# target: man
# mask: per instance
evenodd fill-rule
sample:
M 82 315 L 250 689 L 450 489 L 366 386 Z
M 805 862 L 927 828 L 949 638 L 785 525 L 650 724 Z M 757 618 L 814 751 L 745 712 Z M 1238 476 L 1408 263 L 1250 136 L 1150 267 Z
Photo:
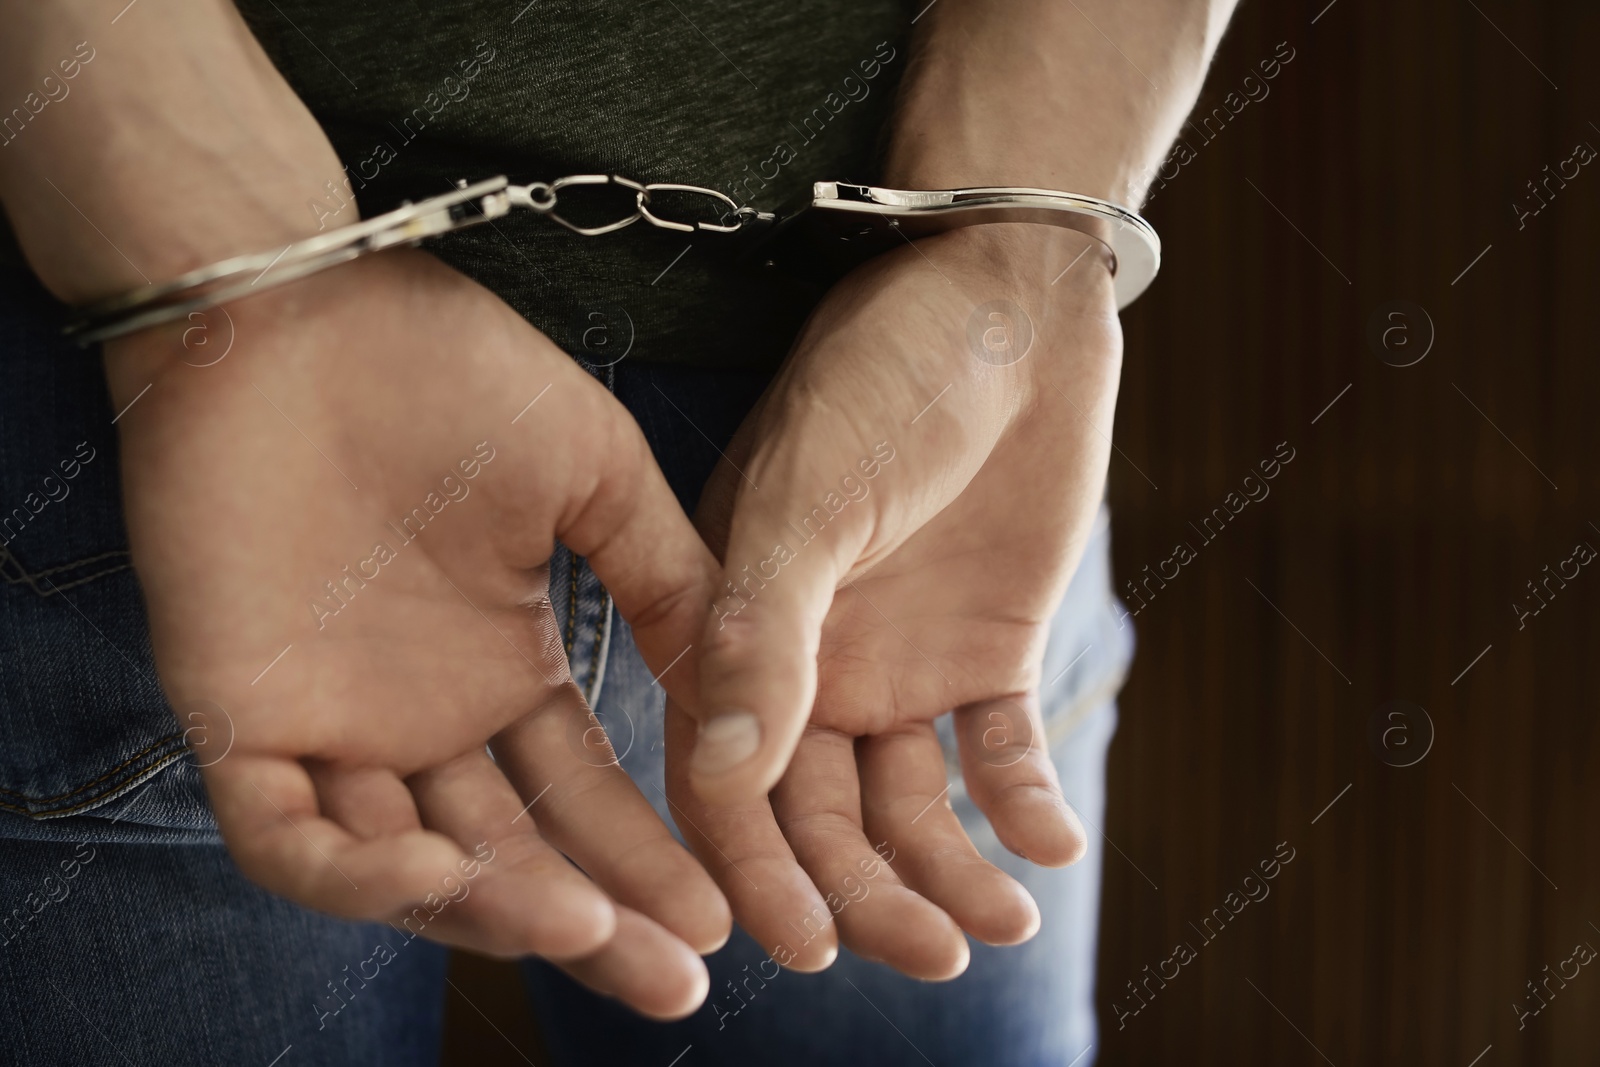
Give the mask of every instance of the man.
M 4 316 L 16 382 L 4 410 L 5 493 L 23 509 L 7 538 L 3 888 L 16 902 L 0 958 L 17 1062 L 75 1062 L 123 1050 L 137 1061 L 429 1062 L 436 1046 L 443 944 L 553 961 L 529 974 L 551 1049 L 574 1062 L 666 1061 L 689 1045 L 706 1061 L 916 1058 L 931 1044 L 942 1062 L 1065 1062 L 1093 1041 L 1092 944 L 1098 857 L 1058 878 L 1088 844 L 1059 781 L 1095 819 L 1127 633 L 1113 622 L 1099 510 L 1121 352 L 1109 263 L 1097 243 L 1066 229 L 1021 224 L 967 227 L 883 253 L 824 291 L 702 239 L 631 229 L 586 239 L 532 217 L 369 258 L 106 344 L 103 371 L 51 338 L 59 318 L 14 275 Z M 475 177 L 604 173 L 715 188 L 772 211 L 819 179 L 873 177 L 887 187 L 1035 186 L 1136 204 L 1196 94 L 1230 4 L 946 0 L 926 8 L 637 5 L 386 5 L 383 14 L 311 3 L 5 4 L 0 192 L 27 267 L 58 300 L 78 305 L 242 253 L 273 249 Z M 999 300 L 1034 338 L 974 346 Z M 606 724 L 626 774 L 594 739 L 590 705 Z M 657 1019 L 688 1019 L 669 1028 L 614 1009 L 570 980 Z M 967 977 L 945 988 L 908 983 L 866 959 L 926 980 Z M 660 817 L 670 813 L 699 862 L 675 842 Z M 878 163 L 871 150 L 895 94 Z

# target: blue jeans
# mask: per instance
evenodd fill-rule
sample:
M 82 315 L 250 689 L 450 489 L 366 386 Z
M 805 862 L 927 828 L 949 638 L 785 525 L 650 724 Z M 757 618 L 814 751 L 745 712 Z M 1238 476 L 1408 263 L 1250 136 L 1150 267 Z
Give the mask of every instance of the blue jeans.
M 423 1064 L 437 1061 L 447 953 L 390 926 L 341 922 L 272 897 L 241 878 L 220 844 L 182 726 L 161 698 L 137 584 L 129 567 L 117 482 L 115 430 L 97 359 L 62 344 L 56 310 L 29 276 L 0 276 L 0 349 L 10 379 L 0 398 L 0 842 L 0 1064 Z M 1052 626 L 1043 700 L 1050 742 L 1068 798 L 1091 826 L 1089 855 L 1070 870 L 1041 871 L 1005 853 L 965 795 L 953 762 L 951 800 L 981 851 L 1028 886 L 1044 915 L 1040 935 L 1022 948 L 975 947 L 968 972 L 943 986 L 915 982 L 845 952 L 827 973 L 751 978 L 765 954 L 741 933 L 709 960 L 713 989 L 706 1007 L 679 1024 L 648 1023 L 536 961 L 526 965 L 526 984 L 550 1051 L 560 1063 L 712 1064 L 854 1062 L 1088 1065 L 1095 1036 L 1092 985 L 1102 839 L 1105 753 L 1115 724 L 1114 697 L 1132 651 L 1132 635 L 1115 621 L 1105 516 Z M 663 814 L 661 696 L 593 572 L 562 549 L 552 564 L 552 600 L 561 618 L 574 677 L 586 691 L 630 773 Z M 725 442 L 765 383 L 762 375 L 622 364 L 605 377 L 639 422 L 683 505 L 690 510 L 718 455 L 706 437 Z M 380 969 L 365 967 L 381 944 L 395 957 Z

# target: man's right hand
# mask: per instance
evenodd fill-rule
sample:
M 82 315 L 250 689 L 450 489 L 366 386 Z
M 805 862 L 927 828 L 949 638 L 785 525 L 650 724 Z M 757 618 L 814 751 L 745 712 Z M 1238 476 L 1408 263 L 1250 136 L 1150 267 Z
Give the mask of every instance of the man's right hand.
M 397 921 L 426 914 L 425 935 L 488 953 L 545 955 L 588 984 L 654 1016 L 682 1016 L 703 1000 L 709 980 L 698 955 L 722 944 L 731 925 L 725 900 L 619 767 L 581 758 L 591 715 L 570 675 L 547 588 L 553 538 L 587 558 L 630 623 L 645 660 L 673 691 L 692 682 L 693 658 L 668 671 L 702 629 L 715 565 L 663 480 L 635 423 L 607 391 L 493 295 L 425 254 L 394 251 L 107 347 L 106 362 L 119 421 L 130 550 L 147 599 L 155 657 L 169 700 L 214 742 L 231 730 L 232 751 L 203 770 L 219 827 L 239 866 L 257 882 L 301 904 L 348 918 Z

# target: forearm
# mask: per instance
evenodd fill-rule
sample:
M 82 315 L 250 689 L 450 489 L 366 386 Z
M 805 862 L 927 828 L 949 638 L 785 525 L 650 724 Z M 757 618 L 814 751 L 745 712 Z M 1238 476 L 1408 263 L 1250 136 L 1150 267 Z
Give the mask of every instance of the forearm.
M 229 255 L 265 249 L 316 232 L 322 224 L 307 203 L 330 198 L 324 183 L 343 181 L 340 163 L 316 122 L 271 64 L 227 0 L 143 0 L 124 9 L 126 0 L 0 0 L 0 181 L 0 196 L 26 257 L 49 289 L 68 302 L 82 302 L 150 281 L 161 281 Z M 353 205 L 337 222 L 355 221 Z
M 1136 206 L 1196 98 L 1235 0 L 937 0 L 919 20 L 913 55 L 892 132 L 884 181 L 896 187 L 930 188 L 994 185 L 1063 189 Z

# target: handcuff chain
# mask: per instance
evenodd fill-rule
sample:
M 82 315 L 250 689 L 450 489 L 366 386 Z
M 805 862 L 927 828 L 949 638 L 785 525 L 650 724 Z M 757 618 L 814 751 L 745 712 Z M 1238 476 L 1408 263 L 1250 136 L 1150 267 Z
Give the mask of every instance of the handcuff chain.
M 643 219 L 653 227 L 683 233 L 742 234 L 746 229 L 779 231 L 805 211 L 821 224 L 831 219 L 835 237 L 846 242 L 875 233 L 869 222 L 888 221 L 878 232 L 892 232 L 905 241 L 912 226 L 918 236 L 966 225 L 996 222 L 1044 223 L 1080 230 L 1107 246 L 1119 310 L 1139 295 L 1160 270 L 1160 241 L 1152 226 L 1131 209 L 1086 195 L 1023 187 L 988 187 L 951 190 L 895 190 L 831 181 L 815 183 L 810 204 L 784 217 L 738 205 L 730 196 L 711 188 L 675 183 L 644 184 L 613 174 L 582 174 L 514 187 L 503 174 L 471 183 L 460 181 L 447 193 L 289 243 L 283 247 L 238 255 L 79 308 L 65 331 L 82 346 L 168 322 L 305 277 L 369 253 L 405 246 L 505 216 L 516 206 L 546 216 L 579 235 L 592 236 L 618 231 Z M 634 209 L 630 214 L 599 226 L 580 226 L 556 212 L 561 189 L 577 185 L 619 185 L 634 192 Z M 651 209 L 654 192 L 685 193 L 717 202 L 717 221 L 680 221 Z M 838 233 L 841 223 L 855 232 Z
M 763 214 L 750 207 L 741 207 L 727 195 L 715 189 L 679 183 L 641 183 L 617 174 L 584 174 L 564 176 L 549 182 L 535 182 L 524 186 L 508 185 L 504 193 L 512 206 L 531 210 L 582 236 L 597 236 L 617 231 L 642 220 L 657 228 L 687 233 L 700 232 L 737 233 L 746 224 L 763 218 Z M 623 218 L 597 226 L 581 227 L 556 212 L 561 188 L 580 186 L 617 185 L 633 191 L 635 195 L 634 211 Z M 662 216 L 651 209 L 651 193 L 663 191 L 687 193 L 714 200 L 720 210 L 716 223 L 699 220 L 684 222 Z

